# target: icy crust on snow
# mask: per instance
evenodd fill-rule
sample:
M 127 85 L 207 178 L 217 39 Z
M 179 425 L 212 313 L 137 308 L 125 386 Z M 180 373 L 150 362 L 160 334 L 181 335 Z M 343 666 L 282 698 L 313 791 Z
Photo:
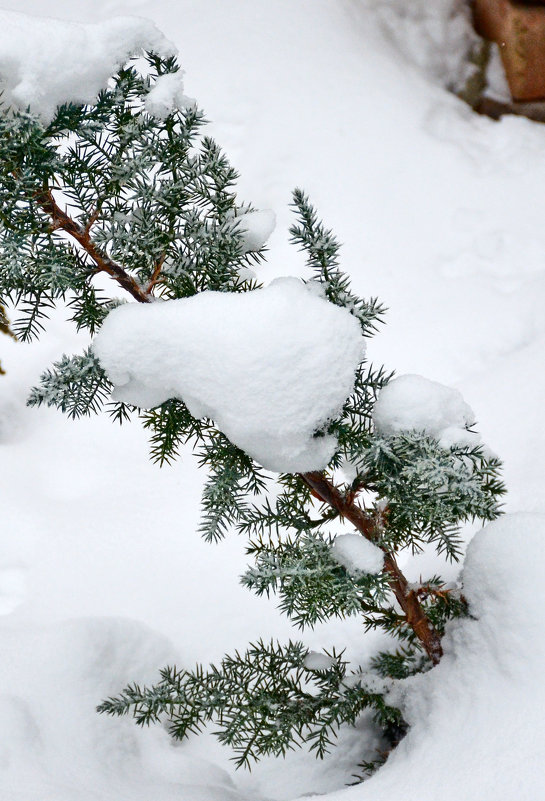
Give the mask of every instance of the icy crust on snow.
M 471 617 L 450 623 L 443 642 L 445 653 L 439 665 L 432 670 L 403 682 L 405 690 L 390 698 L 393 703 L 402 703 L 403 713 L 411 727 L 407 736 L 375 775 L 357 788 L 328 796 L 328 801 L 389 801 L 402 795 L 404 801 L 473 801 L 488 799 L 496 801 L 535 800 L 545 798 L 545 686 L 543 679 L 545 668 L 545 584 L 545 516 L 521 513 L 501 517 L 476 534 L 469 546 L 463 572 L 463 592 L 469 604 Z
M 383 570 L 384 552 L 360 534 L 349 533 L 336 536 L 330 550 L 332 557 L 347 570 L 350 575 L 356 576 L 362 574 L 378 574 Z
M 24 111 L 28 108 L 47 124 L 53 116 L 57 107 L 65 103 L 90 103 L 107 84 L 110 77 L 128 58 L 150 50 L 164 57 L 176 54 L 176 49 L 150 21 L 135 17 L 118 17 L 96 24 L 81 24 L 0 10 L 0 89 L 3 103 Z
M 244 293 L 203 292 L 190 298 L 145 304 L 125 304 L 110 312 L 92 346 L 115 388 L 113 399 L 150 409 L 173 397 L 183 400 L 195 418 L 210 417 L 229 439 L 266 468 L 279 473 L 323 469 L 334 454 L 337 439 L 330 435 L 314 436 L 315 432 L 337 415 L 353 387 L 355 371 L 366 350 L 358 322 L 346 309 L 338 307 L 318 296 L 297 278 L 283 278 L 274 280 L 268 287 Z
M 373 419 L 376 431 L 385 436 L 393 436 L 405 431 L 416 430 L 421 431 L 437 439 L 442 447 L 448 448 L 455 445 L 464 446 L 476 446 L 480 441 L 480 436 L 466 429 L 475 422 L 475 415 L 458 390 L 414 374 L 406 374 L 391 380 L 381 391 L 373 411 Z

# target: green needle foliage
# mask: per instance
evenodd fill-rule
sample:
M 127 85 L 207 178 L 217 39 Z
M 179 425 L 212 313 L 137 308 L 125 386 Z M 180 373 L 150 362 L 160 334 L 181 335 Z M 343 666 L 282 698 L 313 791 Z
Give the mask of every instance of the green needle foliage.
M 349 673 L 341 655 L 331 652 L 328 666 L 322 669 L 304 667 L 309 652 L 301 642 L 291 642 L 286 646 L 259 641 L 242 654 L 224 657 L 219 667 L 212 665 L 206 672 L 199 666 L 193 671 L 177 670 L 171 667 L 161 671 L 161 682 L 150 689 L 131 684 L 119 697 L 103 703 L 98 710 L 122 716 L 130 710 L 140 725 L 158 722 L 166 715 L 170 720 L 170 734 L 178 739 L 200 731 L 207 722 L 220 723 L 219 740 L 234 750 L 237 767 L 249 766 L 256 755 L 284 755 L 295 746 L 305 743 L 320 757 L 324 757 L 342 723 L 354 723 L 364 709 L 373 708 L 376 720 L 385 727 L 398 727 L 402 724 L 399 712 L 385 703 L 381 693 L 365 686 L 365 676 Z
M 151 458 L 159 464 L 173 462 L 187 445 L 208 475 L 202 498 L 201 535 L 214 542 L 234 530 L 247 537 L 250 564 L 241 582 L 256 595 L 278 595 L 280 608 L 301 630 L 332 618 L 359 617 L 365 629 L 378 629 L 390 636 L 390 647 L 365 666 L 349 668 L 339 652 L 324 653 L 318 661 L 300 641 L 281 644 L 259 642 L 207 669 L 164 669 L 158 684 L 146 689 L 133 685 L 98 708 L 104 713 L 133 716 L 140 725 L 167 719 L 173 737 L 182 738 L 211 722 L 222 742 L 234 749 L 237 765 L 247 765 L 264 754 L 282 755 L 303 742 L 322 757 L 342 724 L 353 724 L 364 709 L 370 709 L 390 745 L 396 745 L 406 729 L 401 712 L 387 702 L 392 684 L 433 666 L 441 657 L 441 637 L 449 620 L 467 613 L 463 595 L 436 575 L 410 587 L 396 564 L 397 553 L 432 546 L 448 560 L 461 557 L 460 526 L 468 520 L 496 518 L 503 489 L 499 461 L 481 447 L 444 446 L 422 431 L 407 431 L 387 438 L 373 430 L 373 410 L 376 398 L 392 374 L 364 362 L 357 369 L 353 391 L 339 415 L 320 432 L 336 435 L 339 448 L 324 473 L 271 475 L 227 439 L 209 419 L 195 419 L 181 400 L 172 399 L 148 411 L 109 401 L 111 385 L 92 348 L 79 355 L 61 357 L 42 377 L 27 403 L 57 407 L 73 419 L 105 410 L 119 424 L 138 417 L 150 435 Z M 184 298 L 206 290 L 243 293 L 259 286 L 248 271 L 264 258 L 264 250 L 248 251 L 238 218 L 252 207 L 238 202 L 234 186 L 237 175 L 215 142 L 202 134 L 205 117 L 197 107 L 179 108 L 160 120 L 146 111 L 146 97 L 160 76 L 179 70 L 176 61 L 147 53 L 145 59 L 128 61 L 91 105 L 62 105 L 48 126 L 29 113 L 0 108 L 0 301 L 14 308 L 13 332 L 23 341 L 39 336 L 53 307 L 63 303 L 76 327 L 94 335 L 111 309 L 129 297 L 138 302 Z M 378 301 L 357 298 L 340 266 L 339 244 L 323 225 L 304 193 L 296 189 L 292 201 L 297 220 L 291 230 L 293 243 L 306 253 L 309 276 L 329 301 L 348 310 L 359 321 L 364 336 L 374 335 L 385 311 Z M 345 568 L 335 557 L 331 545 L 341 531 L 356 532 L 384 551 L 384 568 L 375 574 Z M 2 331 L 8 325 L 0 306 Z

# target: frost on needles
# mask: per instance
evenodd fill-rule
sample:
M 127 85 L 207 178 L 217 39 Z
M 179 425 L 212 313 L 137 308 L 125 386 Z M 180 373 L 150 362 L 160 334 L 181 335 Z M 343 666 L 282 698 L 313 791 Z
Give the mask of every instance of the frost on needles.
M 260 641 L 206 669 L 164 668 L 155 687 L 132 686 L 100 706 L 100 712 L 132 715 L 138 723 L 166 720 L 173 736 L 180 739 L 212 722 L 222 742 L 233 748 L 238 765 L 306 743 L 322 757 L 341 725 L 354 723 L 363 709 L 370 708 L 385 738 L 385 751 L 399 742 L 407 727 L 394 685 L 439 663 L 446 622 L 467 612 L 463 591 L 432 575 L 411 586 L 398 565 L 398 554 L 432 545 L 449 560 L 461 557 L 459 527 L 469 519 L 491 520 L 499 514 L 500 463 L 478 439 L 471 410 L 456 392 L 416 376 L 395 378 L 364 361 L 363 338 L 374 334 L 385 312 L 377 301 L 358 298 L 340 267 L 338 243 L 300 189 L 294 192 L 292 242 L 307 254 L 306 280 L 285 278 L 261 289 L 257 277 L 275 215 L 237 200 L 235 172 L 216 143 L 202 133 L 205 115 L 185 96 L 175 52 L 154 27 L 141 21 L 77 27 L 51 21 L 30 25 L 18 41 L 24 18 L 2 11 L 2 38 L 8 54 L 0 63 L 0 80 L 4 88 L 0 118 L 0 302 L 9 308 L 15 334 L 23 341 L 40 336 L 51 308 L 63 303 L 77 329 L 86 330 L 95 343 L 82 354 L 61 356 L 31 393 L 28 404 L 56 406 L 73 418 L 106 410 L 116 421 L 140 420 L 150 434 L 152 458 L 160 464 L 175 460 L 186 445 L 208 474 L 202 497 L 201 534 L 211 542 L 234 530 L 246 536 L 250 563 L 241 580 L 252 593 L 278 596 L 281 610 L 302 630 L 333 617 L 358 616 L 365 629 L 380 629 L 389 635 L 388 648 L 367 665 L 349 665 L 338 650 L 316 655 L 298 640 L 284 644 Z M 48 56 L 49 42 L 60 43 L 80 70 L 57 75 Z M 104 58 L 89 57 L 97 45 Z

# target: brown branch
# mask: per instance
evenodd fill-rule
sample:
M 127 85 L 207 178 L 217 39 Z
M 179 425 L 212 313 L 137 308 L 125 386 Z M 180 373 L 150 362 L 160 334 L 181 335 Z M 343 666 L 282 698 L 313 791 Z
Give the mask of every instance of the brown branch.
M 392 553 L 383 548 L 384 554 L 384 572 L 388 574 L 391 588 L 405 615 L 406 620 L 425 650 L 433 664 L 437 664 L 442 656 L 442 648 L 439 635 L 431 623 L 419 601 L 417 592 L 411 589 L 407 580 L 401 571 Z M 337 510 L 341 517 L 352 523 L 367 539 L 381 547 L 378 542 L 383 522 L 365 512 L 353 499 L 347 498 L 320 472 L 300 473 L 301 478 L 318 499 Z
M 100 213 L 100 208 L 101 207 L 97 206 L 90 216 L 84 228 L 84 233 L 89 234 L 90 231 L 95 222 L 98 220 Z
M 36 199 L 44 212 L 49 215 L 52 221 L 52 230 L 63 230 L 76 240 L 94 262 L 98 270 L 105 272 L 117 281 L 120 286 L 128 292 L 138 301 L 144 303 L 151 302 L 151 298 L 135 279 L 131 276 L 92 241 L 89 231 L 89 226 L 83 228 L 58 206 L 50 190 L 46 190 L 36 195 Z
M 166 257 L 166 253 L 163 253 L 159 259 L 156 264 L 150 280 L 146 289 L 147 295 L 151 294 L 154 287 L 158 280 Z

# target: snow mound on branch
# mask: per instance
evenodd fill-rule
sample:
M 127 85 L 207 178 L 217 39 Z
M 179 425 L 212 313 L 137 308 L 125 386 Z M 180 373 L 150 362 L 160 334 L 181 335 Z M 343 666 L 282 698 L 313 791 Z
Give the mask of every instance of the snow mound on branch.
M 96 24 L 80 24 L 0 10 L 0 89 L 3 93 L 2 103 L 24 111 L 28 108 L 46 124 L 51 120 L 57 107 L 65 103 L 90 103 L 107 84 L 108 80 L 127 59 L 146 51 L 152 51 L 162 56 L 176 55 L 176 49 L 150 21 L 134 17 L 118 17 Z
M 383 568 L 384 552 L 378 547 L 361 535 L 348 533 L 336 536 L 330 549 L 332 557 L 340 564 L 345 567 L 349 574 L 356 575 L 364 573 L 371 574 L 379 574 Z
M 381 391 L 373 411 L 373 419 L 377 432 L 386 436 L 393 436 L 405 431 L 415 430 L 422 431 L 438 440 L 441 445 L 446 448 L 456 445 L 473 446 L 481 442 L 478 434 L 468 431 L 466 427 L 474 423 L 475 415 L 458 390 L 430 380 L 418 375 L 408 374 L 397 377 L 389 382 Z
M 248 252 L 260 250 L 265 244 L 274 230 L 276 223 L 276 217 L 274 212 L 269 209 L 250 211 L 238 216 L 239 225 L 238 229 L 243 236 L 243 246 L 244 252 Z
M 190 298 L 145 304 L 125 304 L 110 312 L 92 346 L 115 388 L 113 399 L 149 409 L 175 397 L 184 401 L 194 418 L 210 417 L 229 439 L 266 468 L 276 472 L 297 472 L 324 468 L 335 452 L 336 440 L 332 435 L 314 436 L 315 432 L 338 414 L 353 387 L 355 371 L 365 352 L 364 342 L 358 322 L 346 309 L 331 304 L 295 278 L 279 278 L 263 289 L 242 293 L 203 292 Z
M 545 686 L 543 679 L 545 668 L 545 584 L 545 515 L 514 514 L 501 517 L 476 534 L 469 546 L 463 573 L 463 588 L 472 617 L 450 623 L 444 642 L 445 653 L 437 668 L 406 681 L 402 703 L 405 716 L 411 726 L 410 732 L 374 777 L 353 790 L 328 796 L 328 801 L 392 801 L 403 787 L 403 801 L 481 801 L 488 798 L 496 801 L 535 800 L 545 798 Z
M 303 666 L 308 670 L 321 672 L 328 671 L 337 663 L 337 659 L 321 652 L 309 651 L 306 656 L 303 662 Z
M 187 97 L 184 93 L 183 72 L 181 71 L 160 75 L 154 85 L 146 97 L 145 104 L 146 111 L 159 119 L 164 119 L 174 112 L 175 110 L 194 106 L 196 102 L 194 99 Z

